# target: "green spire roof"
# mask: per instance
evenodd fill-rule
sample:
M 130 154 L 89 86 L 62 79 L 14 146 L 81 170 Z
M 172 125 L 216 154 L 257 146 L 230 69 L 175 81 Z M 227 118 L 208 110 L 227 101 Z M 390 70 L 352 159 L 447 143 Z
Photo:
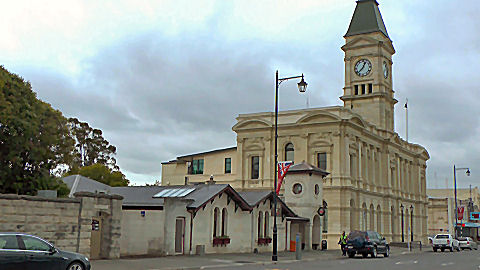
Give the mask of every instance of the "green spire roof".
M 358 0 L 357 5 L 351 20 L 350 25 L 345 37 L 356 35 L 369 33 L 376 32 L 382 32 L 385 36 L 389 38 L 388 34 L 378 7 L 378 2 L 375 0 Z

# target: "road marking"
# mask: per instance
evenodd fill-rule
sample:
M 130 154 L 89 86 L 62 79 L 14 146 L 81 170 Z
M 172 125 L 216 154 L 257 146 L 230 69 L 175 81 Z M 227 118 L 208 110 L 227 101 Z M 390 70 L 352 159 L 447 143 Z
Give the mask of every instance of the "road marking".
M 396 265 L 407 264 L 416 264 L 419 262 L 416 260 L 414 261 L 400 261 L 395 263 Z
M 447 263 L 442 263 L 441 266 L 446 266 L 455 264 L 453 262 L 449 262 Z

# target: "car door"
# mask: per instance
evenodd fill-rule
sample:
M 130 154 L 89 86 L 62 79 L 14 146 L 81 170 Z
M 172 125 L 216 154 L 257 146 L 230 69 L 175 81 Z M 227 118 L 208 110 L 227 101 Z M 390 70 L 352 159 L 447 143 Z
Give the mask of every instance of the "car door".
M 34 270 L 43 269 L 56 270 L 60 270 L 63 263 L 62 258 L 56 255 L 56 252 L 54 252 L 54 247 L 39 238 L 31 236 L 26 235 L 22 235 L 21 238 L 23 242 L 25 249 L 25 253 L 27 262 L 25 270 Z
M 20 248 L 19 241 L 21 241 L 17 235 L 11 234 L 5 235 L 0 235 L 0 269 L 5 270 L 13 270 L 24 269 L 26 265 L 26 261 L 25 252 Z

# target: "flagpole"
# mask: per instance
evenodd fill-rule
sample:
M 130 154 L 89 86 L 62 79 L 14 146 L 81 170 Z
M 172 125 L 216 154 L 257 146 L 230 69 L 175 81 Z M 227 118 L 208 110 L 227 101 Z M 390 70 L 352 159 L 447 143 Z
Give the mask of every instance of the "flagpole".
M 406 140 L 408 143 L 408 99 L 407 97 L 405 105 L 406 113 Z

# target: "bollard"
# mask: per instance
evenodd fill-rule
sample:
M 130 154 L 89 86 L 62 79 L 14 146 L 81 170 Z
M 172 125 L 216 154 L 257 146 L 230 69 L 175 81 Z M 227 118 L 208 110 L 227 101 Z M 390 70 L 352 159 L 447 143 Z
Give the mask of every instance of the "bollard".
M 300 233 L 297 233 L 296 236 L 296 260 L 301 260 L 301 246 Z

